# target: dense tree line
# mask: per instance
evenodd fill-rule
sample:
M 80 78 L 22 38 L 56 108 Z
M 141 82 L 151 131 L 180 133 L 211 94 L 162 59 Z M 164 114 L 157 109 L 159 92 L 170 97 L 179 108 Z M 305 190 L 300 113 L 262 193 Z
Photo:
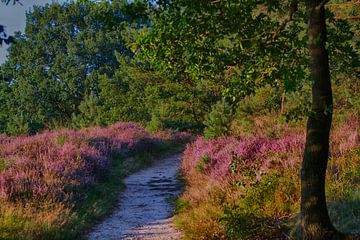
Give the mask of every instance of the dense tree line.
M 308 85 L 306 21 L 304 6 L 289 16 L 287 11 L 291 6 L 280 1 L 260 2 L 243 1 L 209 2 L 174 1 L 155 4 L 151 1 L 137 1 L 129 3 L 125 1 L 101 2 L 80 1 L 61 4 L 56 3 L 42 7 L 36 7 L 28 14 L 25 32 L 15 34 L 16 44 L 10 47 L 8 61 L 1 66 L 0 113 L 0 131 L 11 134 L 30 133 L 61 126 L 80 127 L 91 125 L 105 125 L 119 120 L 140 122 L 154 128 L 163 127 L 200 130 L 205 126 L 211 129 L 225 129 L 210 119 L 220 108 L 215 106 L 224 103 L 226 107 L 225 112 L 233 112 L 244 98 L 255 93 L 257 89 L 270 86 L 274 89 L 268 108 L 280 109 L 281 97 L 290 92 L 300 92 Z M 351 45 L 352 33 L 346 23 L 330 17 L 329 46 L 332 55 L 330 59 L 333 79 L 340 74 L 351 75 L 356 57 Z M 290 116 L 304 114 L 303 107 L 299 106 L 287 112 Z M 304 98 L 302 106 L 308 106 Z M 233 114 L 226 114 L 230 119 Z M 226 118 L 221 125 L 226 125 Z
M 1 108 L 3 114 L 1 130 L 13 134 L 26 132 L 33 133 L 43 129 L 69 125 L 73 119 L 78 119 L 77 115 L 82 113 L 79 107 L 83 101 L 90 101 L 88 96 L 99 97 L 99 79 L 104 75 L 112 77 L 118 64 L 114 52 L 130 57 L 132 54 L 126 46 L 122 36 L 123 26 L 131 22 L 138 24 L 144 24 L 147 20 L 137 16 L 135 20 L 125 7 L 125 3 L 111 4 L 104 2 L 98 4 L 88 1 L 74 3 L 54 4 L 43 7 L 35 7 L 33 11 L 27 15 L 25 34 L 18 33 L 15 35 L 16 43 L 10 47 L 8 60 L 1 68 L 2 83 L 1 94 L 2 101 Z

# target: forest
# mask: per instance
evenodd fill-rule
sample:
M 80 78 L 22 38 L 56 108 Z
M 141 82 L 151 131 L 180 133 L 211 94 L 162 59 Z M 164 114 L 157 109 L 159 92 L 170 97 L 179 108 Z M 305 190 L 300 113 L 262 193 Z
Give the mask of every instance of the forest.
M 26 30 L 8 37 L 0 21 L 0 43 L 10 45 L 7 58 L 0 68 L 0 239 L 81 239 L 94 224 L 109 213 L 123 187 L 115 182 L 151 164 L 159 156 L 181 151 L 182 155 L 180 170 L 184 192 L 174 201 L 175 225 L 187 239 L 360 239 L 360 93 L 360 2 L 356 0 L 290 0 L 218 0 L 204 1 L 174 0 L 125 0 L 101 1 L 80 0 L 36 6 L 26 14 Z M 9 8 L 22 1 L 1 1 L 0 7 Z

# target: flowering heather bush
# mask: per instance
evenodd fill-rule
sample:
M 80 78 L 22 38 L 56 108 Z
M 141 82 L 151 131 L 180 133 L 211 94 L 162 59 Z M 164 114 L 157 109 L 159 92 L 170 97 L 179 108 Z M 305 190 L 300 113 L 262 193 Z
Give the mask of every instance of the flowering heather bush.
M 95 128 L 88 128 L 80 130 L 81 133 L 87 136 L 89 143 L 94 146 L 104 154 L 124 153 L 133 150 L 139 150 L 146 145 L 145 143 L 150 144 L 155 141 L 161 141 L 155 137 L 151 136 L 145 129 L 138 125 L 134 123 L 128 123 L 118 122 L 107 128 L 93 127 Z
M 282 165 L 288 167 L 293 167 L 299 163 L 301 154 L 296 154 L 302 147 L 303 140 L 304 136 L 297 136 L 286 136 L 280 139 L 273 139 L 261 137 L 255 137 L 244 139 L 238 139 L 231 137 L 221 137 L 217 139 L 207 141 L 202 137 L 198 138 L 195 142 L 187 146 L 184 154 L 183 163 L 183 170 L 188 174 L 200 169 L 204 173 L 216 179 L 220 179 L 226 177 L 234 177 L 241 178 L 246 175 L 255 174 L 258 180 L 263 172 L 267 172 L 269 167 L 273 165 Z M 294 153 L 292 159 L 287 159 L 288 154 Z
M 11 141 L 12 138 L 6 135 L 2 134 L 0 134 L 0 145 L 4 143 L 6 143 L 10 141 Z
M 300 206 L 300 189 L 299 172 L 305 140 L 305 133 L 296 128 L 289 128 L 285 125 L 279 132 L 275 124 L 269 132 L 277 132 L 276 137 L 265 134 L 260 135 L 256 134 L 241 138 L 231 137 L 222 137 L 208 141 L 201 137 L 187 146 L 183 158 L 182 168 L 184 177 L 187 182 L 187 186 L 178 203 L 176 221 L 183 229 L 188 239 L 283 239 L 285 230 L 288 235 L 295 223 L 288 219 L 297 216 Z M 359 129 L 359 118 L 349 116 L 344 124 L 337 124 L 331 131 L 329 170 L 327 174 L 327 183 L 326 188 L 329 205 L 329 211 L 333 221 L 337 228 L 344 232 L 358 232 L 358 221 L 355 214 L 358 210 L 358 185 L 359 173 L 358 169 L 360 148 Z
M 107 175 L 111 165 L 111 156 L 114 154 L 126 154 L 135 151 L 139 151 L 150 148 L 155 143 L 164 140 L 159 136 L 152 135 L 144 130 L 141 126 L 133 123 L 125 123 L 119 122 L 105 129 L 100 127 L 83 129 L 79 131 L 71 130 L 63 130 L 56 132 L 47 131 L 43 133 L 32 136 L 21 136 L 13 139 L 5 136 L 0 136 L 0 159 L 5 159 L 10 162 L 0 173 L 0 201 L 23 202 L 40 201 L 48 199 L 67 202 L 77 198 L 77 194 L 79 189 L 90 186 Z M 170 138 L 175 138 L 175 136 L 168 136 L 166 140 Z
M 331 133 L 330 148 L 330 152 L 331 156 L 338 156 L 343 154 L 347 152 L 357 146 L 359 147 L 360 139 L 359 129 L 360 123 L 360 119 L 352 115 L 350 115 L 345 123 L 333 131 Z
M 110 160 L 100 153 L 100 151 L 86 143 L 86 138 L 73 131 L 61 131 L 61 136 L 66 136 L 66 142 L 60 143 L 58 141 L 59 133 L 47 132 L 29 137 L 22 136 L 14 139 L 2 145 L 1 157 L 11 160 L 10 166 L 0 173 L 0 199 L 16 202 L 19 201 L 27 201 L 31 199 L 43 199 L 47 198 L 61 200 L 69 199 L 76 187 L 84 187 L 94 182 L 106 173 L 110 165 Z
M 258 180 L 262 173 L 274 168 L 281 169 L 297 168 L 301 162 L 305 139 L 305 134 L 291 133 L 287 133 L 279 138 L 261 137 L 252 137 L 241 139 L 233 137 L 222 137 L 211 140 L 207 140 L 203 137 L 199 137 L 196 141 L 188 145 L 184 153 L 182 166 L 185 176 L 201 172 L 215 179 L 232 178 L 242 178 L 248 175 L 255 175 Z M 359 120 L 351 116 L 346 123 L 338 128 L 332 131 L 331 144 L 331 155 L 339 155 L 359 145 L 359 133 L 357 129 L 359 125 Z

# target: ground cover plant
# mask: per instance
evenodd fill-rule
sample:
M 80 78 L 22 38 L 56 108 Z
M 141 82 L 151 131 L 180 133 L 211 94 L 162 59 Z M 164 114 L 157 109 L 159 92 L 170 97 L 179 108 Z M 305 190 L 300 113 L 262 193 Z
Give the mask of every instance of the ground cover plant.
M 48 131 L 31 136 L 9 137 L 2 135 L 0 141 L 1 170 L 0 175 L 0 239 L 67 239 L 75 237 L 98 217 L 105 214 L 111 207 L 117 197 L 117 193 L 121 188 L 121 178 L 151 162 L 151 157 L 162 151 L 166 152 L 166 148 L 174 150 L 175 143 L 179 144 L 187 139 L 189 135 L 182 133 L 165 132 L 154 134 L 148 132 L 142 127 L 134 123 L 127 123 L 119 122 L 107 128 L 94 127 L 82 129 L 78 131 L 72 130 Z
M 300 198 L 300 184 L 299 175 L 305 138 L 305 134 L 301 128 L 296 129 L 284 126 L 278 135 L 269 134 L 250 136 L 228 137 L 224 136 L 208 140 L 202 137 L 187 146 L 183 156 L 182 170 L 187 186 L 185 193 L 178 201 L 178 208 L 177 223 L 185 232 L 188 239 L 283 239 L 296 238 L 298 233 Z M 359 174 L 360 155 L 359 118 L 354 116 L 350 115 L 346 121 L 335 125 L 331 137 L 331 157 L 328 170 L 326 189 L 330 214 L 334 223 L 339 230 L 348 233 L 359 233 Z M 280 126 L 273 126 L 273 130 L 280 131 L 275 129 Z

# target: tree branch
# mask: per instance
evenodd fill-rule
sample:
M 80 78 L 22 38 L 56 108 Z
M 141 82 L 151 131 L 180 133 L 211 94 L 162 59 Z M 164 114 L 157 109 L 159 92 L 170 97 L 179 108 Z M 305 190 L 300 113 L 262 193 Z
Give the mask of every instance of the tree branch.
M 293 16 L 298 9 L 298 5 L 299 1 L 297 0 L 293 0 L 290 5 L 290 9 L 289 10 L 287 19 L 282 23 L 277 31 L 273 34 L 272 38 L 272 42 L 276 40 L 279 36 L 282 31 L 286 28 L 287 24 L 293 20 Z
M 324 7 L 327 2 L 329 2 L 329 0 L 323 0 L 320 4 L 315 7 L 316 12 L 317 11 L 320 11 L 321 8 Z
M 21 5 L 24 5 L 19 1 L 21 0 L 1 0 L 1 2 L 6 4 L 7 5 L 12 1 L 13 1 L 13 5 L 15 5 L 17 3 Z

